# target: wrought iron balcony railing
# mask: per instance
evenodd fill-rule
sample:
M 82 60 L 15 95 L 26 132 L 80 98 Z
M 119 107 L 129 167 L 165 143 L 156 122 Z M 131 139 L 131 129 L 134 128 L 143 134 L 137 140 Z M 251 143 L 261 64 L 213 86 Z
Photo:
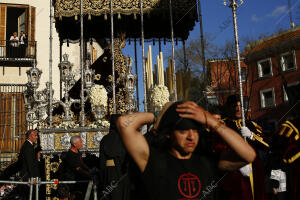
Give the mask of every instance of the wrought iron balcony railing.
M 36 59 L 36 46 L 37 42 L 35 41 L 27 41 L 24 43 L 23 44 L 18 41 L 0 40 L 0 63 L 1 61 L 10 62 L 16 62 L 14 61 L 23 62 L 21 61 L 25 62 L 32 61 Z

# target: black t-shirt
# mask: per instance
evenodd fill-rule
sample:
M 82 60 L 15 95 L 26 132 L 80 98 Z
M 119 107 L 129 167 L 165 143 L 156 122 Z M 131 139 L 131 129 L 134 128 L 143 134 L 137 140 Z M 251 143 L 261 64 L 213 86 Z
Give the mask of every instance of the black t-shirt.
M 146 168 L 142 175 L 142 181 L 144 185 L 146 194 L 149 200 L 197 200 L 202 199 L 209 200 L 214 199 L 215 193 L 215 188 L 217 183 L 217 179 L 215 176 L 216 165 L 206 157 L 200 156 L 194 153 L 190 159 L 178 159 L 167 152 L 151 148 L 150 151 L 150 156 Z
M 78 170 L 75 169 L 79 168 L 83 168 L 84 170 L 84 167 L 82 163 L 82 156 L 81 152 L 76 153 L 70 150 L 69 150 L 66 155 L 65 160 L 65 172 L 66 170 L 65 179 L 68 180 L 79 180 L 83 179 L 85 180 L 82 174 L 78 173 Z

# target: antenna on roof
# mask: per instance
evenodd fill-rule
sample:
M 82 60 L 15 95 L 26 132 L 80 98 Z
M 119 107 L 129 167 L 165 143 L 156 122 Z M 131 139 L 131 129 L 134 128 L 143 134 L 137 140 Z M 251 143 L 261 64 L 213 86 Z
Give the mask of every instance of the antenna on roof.
M 293 22 L 292 15 L 291 3 L 290 0 L 288 0 L 288 7 L 290 22 L 290 26 L 292 29 L 295 28 L 295 23 Z

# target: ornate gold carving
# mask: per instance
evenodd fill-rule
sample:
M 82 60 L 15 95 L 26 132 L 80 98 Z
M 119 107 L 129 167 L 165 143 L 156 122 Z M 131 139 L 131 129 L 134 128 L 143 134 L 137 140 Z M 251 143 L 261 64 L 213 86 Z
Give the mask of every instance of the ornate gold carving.
M 63 146 L 61 142 L 62 138 L 63 137 L 67 134 L 65 133 L 55 133 L 54 138 L 55 138 L 54 141 L 55 150 L 62 150 L 66 149 L 66 146 Z M 68 135 L 72 136 L 76 135 L 80 135 L 80 133 L 71 133 Z
M 118 114 L 120 114 L 128 112 L 128 106 L 127 93 L 125 88 L 125 84 L 127 71 L 127 67 L 126 58 L 123 54 L 122 50 L 125 46 L 126 42 L 125 33 L 122 33 L 117 35 L 117 37 L 114 41 L 114 48 L 115 68 L 115 73 L 116 81 L 115 79 L 116 89 L 116 109 Z M 112 114 L 113 108 L 113 101 L 112 97 L 110 98 L 109 99 L 109 108 L 110 114 Z M 111 75 L 108 77 L 109 81 L 108 79 L 109 83 L 111 80 L 110 79 Z
M 101 74 L 96 74 L 95 76 L 95 80 L 98 80 L 98 82 L 101 78 Z
M 59 162 L 52 162 L 50 165 L 50 167 L 51 171 L 55 173 L 55 171 L 56 173 L 58 169 L 60 164 Z
M 17 161 L 18 161 L 18 158 L 19 154 L 15 154 L 15 155 L 10 162 L 9 162 L 5 165 L 0 168 L 0 172 L 1 172 L 11 165 Z
M 56 133 L 54 137 L 55 139 L 55 144 L 54 142 L 55 146 L 55 150 L 62 150 L 67 148 L 63 146 L 61 144 L 61 137 L 62 137 L 66 134 L 62 133 Z
M 45 171 L 46 181 L 50 181 L 50 176 L 51 168 L 50 164 L 51 166 L 50 159 L 51 159 L 50 156 L 46 156 L 45 159 Z M 46 184 L 46 195 L 50 195 L 51 193 L 51 186 L 50 184 Z
M 59 185 L 56 184 L 52 184 L 51 187 L 52 189 L 57 190 L 57 186 Z M 58 181 L 58 179 L 51 179 L 51 181 Z
M 100 133 L 97 132 L 90 132 L 88 133 L 87 134 L 87 148 L 90 149 L 95 149 L 100 147 L 98 146 L 96 146 L 94 142 L 95 142 L 95 137 L 98 136 L 96 135 Z M 108 134 L 108 132 L 101 132 L 102 135 L 104 136 Z
M 56 0 L 55 7 L 55 17 L 67 17 L 76 16 L 80 14 L 80 0 Z M 110 0 L 83 0 L 83 14 L 88 15 L 99 16 L 110 12 Z M 139 0 L 113 0 L 113 12 L 127 15 L 130 14 L 135 14 L 140 12 Z M 159 0 L 143 0 L 143 8 L 145 13 L 149 12 L 155 9 L 162 9 L 169 10 L 168 2 Z M 195 0 L 174 0 L 173 5 L 175 12 L 173 13 L 178 13 L 178 11 L 182 10 L 180 14 L 185 13 L 192 7 L 195 5 Z
M 112 75 L 108 75 L 110 76 L 107 76 L 107 81 L 111 83 L 112 81 Z
M 87 134 L 87 148 L 98 148 L 94 143 L 94 137 L 99 133 L 95 132 L 91 132 Z
M 102 60 L 103 60 L 104 63 L 108 62 L 107 61 L 107 57 L 105 55 Z

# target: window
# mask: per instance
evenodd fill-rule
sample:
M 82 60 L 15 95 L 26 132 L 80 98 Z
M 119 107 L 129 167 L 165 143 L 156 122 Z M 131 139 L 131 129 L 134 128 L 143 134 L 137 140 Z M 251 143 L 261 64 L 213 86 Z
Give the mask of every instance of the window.
M 219 105 L 219 101 L 217 96 L 207 96 L 207 100 L 209 104 L 214 105 Z
M 246 81 L 246 69 L 247 68 L 243 67 L 241 69 L 241 75 L 242 81 Z
M 24 98 L 23 93 L 26 88 L 26 85 L 20 85 L 0 84 L 0 126 L 2 143 L 1 146 L 2 152 L 18 152 L 23 143 L 25 138 L 21 134 L 22 132 L 26 132 L 27 128 L 25 107 L 24 106 Z
M 274 88 L 269 88 L 271 89 L 268 89 L 260 91 L 260 97 L 261 103 L 261 107 L 264 108 L 274 107 L 275 105 L 275 99 Z
M 272 76 L 272 65 L 271 58 L 269 58 L 264 60 L 258 61 L 258 77 L 260 78 L 270 76 Z
M 288 97 L 287 92 L 284 87 L 283 85 L 283 94 L 284 102 L 288 102 Z M 298 80 L 297 82 L 291 83 L 292 84 L 287 84 L 288 89 L 289 88 L 293 86 L 295 86 L 299 84 Z
M 286 53 L 285 53 L 281 55 L 281 63 L 282 71 L 286 71 L 291 70 L 296 68 L 296 62 L 295 55 L 295 51 L 291 51 Z
M 25 34 L 26 32 L 26 23 L 25 14 L 25 10 L 18 18 L 18 27 L 19 25 L 18 29 L 19 29 L 18 33 L 20 33 L 22 30 Z

